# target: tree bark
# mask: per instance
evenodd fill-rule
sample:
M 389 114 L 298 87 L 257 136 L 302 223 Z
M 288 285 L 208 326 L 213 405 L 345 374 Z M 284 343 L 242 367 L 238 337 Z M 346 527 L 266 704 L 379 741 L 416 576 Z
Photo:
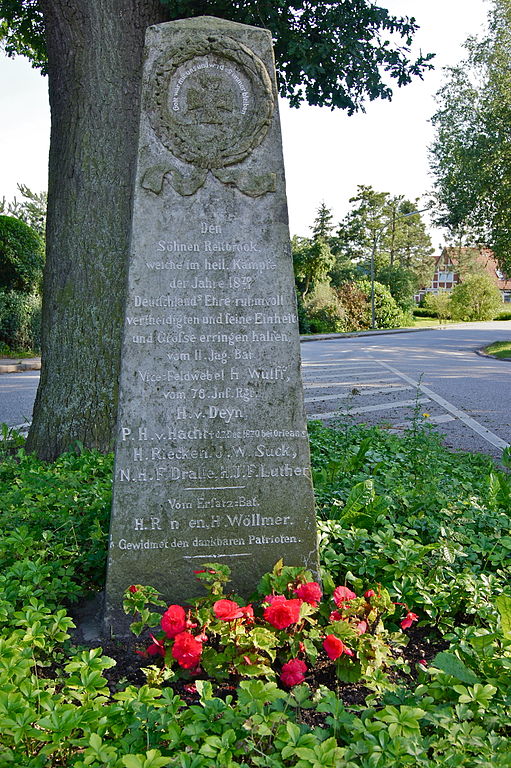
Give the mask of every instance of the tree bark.
M 143 45 L 146 26 L 166 20 L 159 0 L 39 0 L 46 23 L 49 66 L 49 93 L 52 122 L 49 174 L 47 253 L 43 291 L 42 370 L 27 447 L 45 459 L 52 459 L 76 443 L 103 451 L 111 450 L 116 415 L 121 336 L 129 243 L 133 178 L 136 156 Z

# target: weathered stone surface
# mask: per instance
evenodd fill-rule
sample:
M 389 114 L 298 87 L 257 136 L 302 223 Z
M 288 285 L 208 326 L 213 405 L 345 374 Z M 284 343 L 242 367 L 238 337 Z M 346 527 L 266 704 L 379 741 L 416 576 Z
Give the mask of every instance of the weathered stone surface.
M 232 567 L 234 589 L 248 596 L 260 576 L 283 557 L 286 563 L 316 568 L 316 535 L 308 449 L 299 366 L 299 339 L 287 216 L 284 175 L 270 33 L 260 29 L 206 17 L 155 26 L 148 30 L 123 356 L 107 588 L 106 626 L 115 633 L 121 626 L 121 595 L 131 583 L 152 584 L 173 602 L 184 602 L 198 592 L 194 572 L 215 559 Z

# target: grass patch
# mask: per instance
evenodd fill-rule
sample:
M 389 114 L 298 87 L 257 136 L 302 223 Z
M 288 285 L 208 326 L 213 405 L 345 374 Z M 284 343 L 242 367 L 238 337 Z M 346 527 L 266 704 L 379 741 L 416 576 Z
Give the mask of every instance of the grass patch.
M 500 359 L 511 359 L 511 341 L 498 341 L 484 348 L 484 352 L 487 354 Z

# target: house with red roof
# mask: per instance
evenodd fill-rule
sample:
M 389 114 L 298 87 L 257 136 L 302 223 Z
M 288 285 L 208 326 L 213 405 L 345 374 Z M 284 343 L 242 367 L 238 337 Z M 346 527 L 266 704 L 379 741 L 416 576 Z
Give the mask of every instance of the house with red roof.
M 463 281 L 463 275 L 487 273 L 501 293 L 503 302 L 511 304 L 511 280 L 499 267 L 493 256 L 493 252 L 489 248 L 466 247 L 445 247 L 435 261 L 435 271 L 430 285 L 419 290 L 414 298 L 417 303 L 428 293 L 450 292 L 455 286 Z

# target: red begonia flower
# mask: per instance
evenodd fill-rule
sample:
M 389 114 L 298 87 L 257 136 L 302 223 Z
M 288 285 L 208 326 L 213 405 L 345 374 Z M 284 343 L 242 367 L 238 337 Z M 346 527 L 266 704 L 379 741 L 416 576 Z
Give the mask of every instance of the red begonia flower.
M 282 602 L 286 601 L 287 598 L 283 595 L 268 595 L 264 598 L 263 602 L 271 604 L 278 602 Z
M 306 665 L 301 659 L 294 658 L 283 665 L 280 677 L 281 682 L 287 687 L 291 687 L 304 681 L 304 673 L 308 670 Z
M 286 599 L 275 601 L 264 610 L 263 616 L 265 620 L 277 629 L 283 629 L 298 621 L 300 616 L 300 609 L 302 602 L 300 599 Z
M 364 597 L 369 600 L 372 597 L 376 594 L 374 590 L 370 589 L 364 593 Z
M 400 625 L 402 629 L 406 629 L 410 627 L 414 621 L 417 621 L 419 617 L 414 613 L 410 611 L 408 611 L 404 619 L 402 620 Z
M 345 616 L 344 618 L 341 613 L 336 610 L 332 612 L 331 613 L 329 617 L 329 621 L 332 622 L 343 620 L 347 620 Z
M 178 605 L 170 605 L 165 613 L 162 615 L 161 626 L 166 635 L 171 639 L 186 629 L 186 613 L 182 606 Z
M 244 609 L 235 602 L 227 599 L 220 599 L 214 603 L 213 610 L 215 617 L 224 621 L 230 621 L 244 617 Z
M 138 592 L 138 587 L 134 585 L 130 585 L 128 589 L 128 590 L 130 593 L 134 593 Z
M 322 597 L 322 592 L 321 588 L 317 582 L 309 582 L 304 584 L 300 584 L 294 591 L 298 598 L 313 606 L 317 606 Z
M 341 607 L 343 602 L 346 602 L 356 598 L 356 594 L 348 588 L 344 586 L 337 586 L 333 593 L 333 597 L 334 601 L 338 607 Z
M 192 669 L 198 666 L 202 652 L 202 644 L 196 640 L 194 636 L 187 632 L 182 632 L 175 637 L 174 643 L 171 651 L 172 655 L 177 661 L 179 665 L 185 669 Z
M 343 642 L 333 634 L 329 634 L 322 643 L 325 651 L 331 660 L 335 660 L 343 654 L 350 656 L 353 656 L 353 652 L 345 646 Z

